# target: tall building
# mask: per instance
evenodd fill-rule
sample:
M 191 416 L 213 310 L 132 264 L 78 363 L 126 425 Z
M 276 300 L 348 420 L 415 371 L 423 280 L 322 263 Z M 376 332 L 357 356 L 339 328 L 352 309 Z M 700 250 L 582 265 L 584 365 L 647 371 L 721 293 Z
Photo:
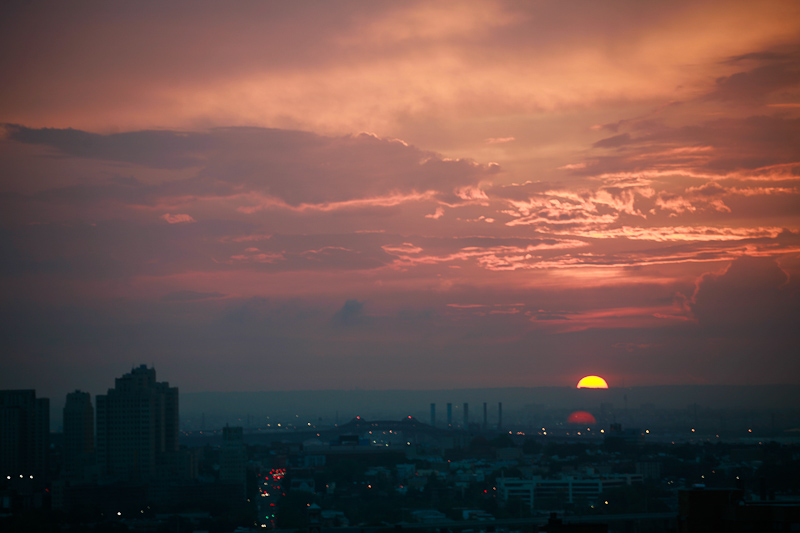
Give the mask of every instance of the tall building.
M 247 456 L 243 438 L 243 427 L 230 427 L 226 425 L 223 429 L 223 443 L 220 452 L 220 482 L 228 484 L 236 485 L 241 494 L 244 499 L 246 483 L 246 472 Z
M 64 441 L 63 446 L 64 469 L 65 477 L 72 479 L 85 478 L 88 473 L 88 469 L 94 462 L 94 411 L 91 401 L 91 394 L 77 390 L 67 394 L 65 406 L 63 410 Z
M 148 481 L 156 477 L 156 465 L 162 454 L 178 452 L 178 427 L 179 417 L 178 387 L 169 387 L 168 382 L 157 382 L 155 369 L 142 365 L 114 381 L 116 386 L 108 391 L 107 395 L 98 395 L 96 399 L 97 421 L 97 460 L 101 475 L 111 479 L 131 481 Z
M 47 472 L 47 464 L 49 449 L 49 398 L 36 398 L 35 390 L 2 390 L 0 394 L 0 474 L 7 476 L 44 476 Z

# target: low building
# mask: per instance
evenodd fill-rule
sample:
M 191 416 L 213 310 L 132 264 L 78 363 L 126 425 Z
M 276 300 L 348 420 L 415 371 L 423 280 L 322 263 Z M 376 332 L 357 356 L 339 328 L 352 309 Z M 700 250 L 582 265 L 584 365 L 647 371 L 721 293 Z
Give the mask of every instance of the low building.
M 545 501 L 549 503 L 555 500 L 564 503 L 574 503 L 579 500 L 587 500 L 598 499 L 602 494 L 610 489 L 622 487 L 642 482 L 642 476 L 637 474 L 630 474 L 626 475 L 596 476 L 573 477 L 569 476 L 564 476 L 557 478 L 544 478 L 537 476 L 530 479 L 510 478 L 501 478 L 498 482 L 498 489 L 504 501 L 514 498 L 518 498 L 530 506 L 531 511 L 537 506 L 537 502 Z

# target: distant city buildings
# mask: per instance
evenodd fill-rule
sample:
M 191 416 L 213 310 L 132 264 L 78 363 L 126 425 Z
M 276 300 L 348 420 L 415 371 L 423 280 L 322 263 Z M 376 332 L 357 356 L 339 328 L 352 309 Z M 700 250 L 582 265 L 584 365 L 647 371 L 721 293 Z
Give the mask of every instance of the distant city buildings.
M 221 517 L 215 531 L 241 510 L 254 507 L 261 527 L 337 527 L 381 521 L 400 524 L 412 520 L 427 523 L 452 519 L 455 511 L 474 526 L 491 519 L 523 518 L 543 524 L 544 513 L 564 513 L 563 524 L 553 517 L 541 531 L 592 530 L 583 527 L 590 514 L 599 521 L 613 520 L 627 531 L 644 525 L 651 531 L 678 531 L 740 531 L 740 522 L 754 523 L 752 530 L 796 530 L 800 513 L 796 473 L 800 463 L 795 430 L 765 433 L 763 427 L 746 427 L 733 442 L 697 428 L 712 422 L 723 428 L 722 415 L 694 405 L 678 412 L 684 433 L 629 428 L 614 420 L 604 428 L 571 423 L 570 409 L 528 403 L 520 412 L 511 404 L 504 427 L 501 402 L 497 404 L 497 430 L 489 420 L 489 403 L 483 401 L 483 421 L 469 420 L 469 402 L 447 403 L 448 427 L 436 419 L 436 403 L 430 403 L 430 426 L 407 414 L 398 420 L 355 418 L 344 424 L 311 424 L 295 413 L 290 420 L 247 431 L 239 426 L 181 434 L 184 446 L 178 447 L 178 389 L 156 379 L 156 370 L 143 365 L 116 379 L 114 388 L 97 398 L 93 409 L 91 394 L 77 390 L 67 394 L 63 412 L 63 439 L 57 433 L 49 447 L 49 399 L 37 398 L 34 390 L 0 391 L 0 530 L 5 530 L 3 518 L 49 508 L 94 520 L 106 516 L 140 532 L 165 528 L 159 509 L 211 509 Z M 648 427 L 676 413 L 642 405 Z M 800 412 L 791 412 L 781 424 L 792 429 L 800 425 Z M 286 523 L 294 502 L 305 507 Z M 624 419 L 636 422 L 639 409 L 631 409 Z M 255 517 L 242 515 L 243 525 L 250 525 Z M 757 417 L 744 411 L 744 425 Z M 305 505 L 313 499 L 324 508 Z M 133 526 L 130 515 L 144 521 Z M 768 425 L 777 425 L 773 412 Z
M 97 458 L 101 476 L 111 479 L 126 481 L 148 481 L 156 476 L 158 463 L 164 454 L 178 451 L 179 400 L 177 387 L 170 387 L 167 382 L 157 382 L 155 369 L 142 365 L 114 381 L 116 386 L 105 395 L 97 395 Z
M 0 390 L 0 472 L 4 477 L 11 476 L 43 476 L 47 473 L 49 448 L 49 398 L 36 398 L 35 390 Z

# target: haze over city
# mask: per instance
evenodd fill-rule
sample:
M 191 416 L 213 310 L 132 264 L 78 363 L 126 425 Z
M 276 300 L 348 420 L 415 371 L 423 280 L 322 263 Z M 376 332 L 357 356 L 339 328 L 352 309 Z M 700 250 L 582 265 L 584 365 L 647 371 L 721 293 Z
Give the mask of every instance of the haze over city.
M 585 375 L 601 375 L 612 388 L 664 385 L 798 385 L 800 330 L 800 5 L 796 2 L 372 2 L 246 2 L 221 9 L 216 2 L 86 2 L 72 3 L 4 2 L 0 10 L 0 247 L 2 355 L 0 389 L 33 389 L 57 402 L 75 388 L 103 395 L 115 377 L 146 363 L 185 394 L 211 391 L 428 390 L 519 387 L 573 387 Z

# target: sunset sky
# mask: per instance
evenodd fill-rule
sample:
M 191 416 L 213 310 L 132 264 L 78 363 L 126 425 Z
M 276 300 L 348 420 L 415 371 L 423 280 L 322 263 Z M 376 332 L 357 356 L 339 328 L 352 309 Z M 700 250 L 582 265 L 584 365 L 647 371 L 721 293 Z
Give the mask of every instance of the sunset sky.
M 800 384 L 800 1 L 389 2 L 364 0 L 304 2 L 3 2 L 0 8 L 0 333 L 0 388 L 32 388 L 55 397 L 77 388 L 100 394 L 135 364 L 155 365 L 159 376 L 184 390 L 412 389 L 574 385 L 584 374 L 602 375 L 612 387 L 669 384 Z

